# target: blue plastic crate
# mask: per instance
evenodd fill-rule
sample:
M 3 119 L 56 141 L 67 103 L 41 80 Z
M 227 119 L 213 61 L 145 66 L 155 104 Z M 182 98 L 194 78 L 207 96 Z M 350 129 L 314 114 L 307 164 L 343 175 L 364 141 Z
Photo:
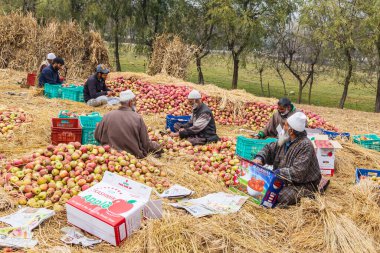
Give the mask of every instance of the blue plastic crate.
M 359 183 L 360 181 L 360 177 L 363 176 L 375 176 L 380 177 L 380 170 L 367 169 L 363 168 L 356 168 L 355 176 L 356 180 L 355 179 L 356 183 Z
M 168 129 L 168 128 L 173 132 L 175 132 L 174 125 L 175 123 L 179 123 L 184 124 L 190 121 L 191 116 L 181 116 L 167 115 L 166 118 L 166 129 Z
M 51 98 L 61 98 L 62 96 L 62 85 L 60 84 L 51 84 L 45 83 L 44 86 L 44 93 L 46 97 Z
M 66 113 L 70 110 L 61 110 L 59 113 L 58 119 L 59 118 L 79 118 L 77 117 L 70 117 L 65 114 Z M 100 113 L 96 112 L 92 112 L 87 114 L 89 116 L 100 116 Z
M 329 135 L 327 136 L 331 139 L 334 139 L 340 136 L 342 138 L 350 139 L 350 133 L 346 132 L 342 132 L 340 133 L 332 131 L 324 130 L 325 129 L 320 129 L 324 135 Z
M 275 142 L 278 140 L 275 138 L 261 139 L 257 139 L 249 138 L 242 136 L 238 136 L 237 138 L 236 151 L 236 155 L 237 155 L 242 158 L 248 160 L 253 160 L 257 153 L 261 151 L 264 147 L 266 145 L 273 142 Z
M 96 126 L 102 119 L 102 117 L 97 115 L 91 115 L 87 116 L 79 116 L 79 120 L 82 128 L 82 144 L 92 144 L 99 145 L 99 142 L 97 142 L 94 136 L 94 131 L 95 133 Z

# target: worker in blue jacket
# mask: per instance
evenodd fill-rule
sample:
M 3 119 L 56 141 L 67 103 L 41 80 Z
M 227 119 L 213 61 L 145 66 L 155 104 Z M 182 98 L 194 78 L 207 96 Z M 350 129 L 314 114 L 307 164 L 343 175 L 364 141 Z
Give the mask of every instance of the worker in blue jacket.
M 39 85 L 37 85 L 41 88 L 43 87 L 45 83 L 52 84 L 62 84 L 62 82 L 60 78 L 59 71 L 60 70 L 63 68 L 64 64 L 64 60 L 61 58 L 55 58 L 52 62 L 52 64 L 47 67 L 46 67 L 43 69 L 39 78 Z

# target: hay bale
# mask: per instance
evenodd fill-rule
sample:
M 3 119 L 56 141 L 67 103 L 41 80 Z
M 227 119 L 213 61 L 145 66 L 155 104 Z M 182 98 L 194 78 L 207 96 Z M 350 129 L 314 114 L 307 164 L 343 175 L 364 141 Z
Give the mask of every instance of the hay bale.
M 11 68 L 17 70 L 31 71 L 37 63 L 39 57 L 35 54 L 37 47 L 36 41 L 37 35 L 37 23 L 35 18 L 30 14 L 24 16 L 19 13 L 14 13 L 4 16 L 0 16 L 0 57 L 0 68 Z
M 184 44 L 182 40 L 179 36 L 173 36 L 164 34 L 157 37 L 153 45 L 153 52 L 152 57 L 150 63 L 148 67 L 148 73 L 151 75 L 155 75 L 161 73 L 171 76 L 179 78 L 186 78 L 188 68 L 193 56 L 194 47 Z
M 99 33 L 92 31 L 85 33 L 76 22 L 63 22 L 53 21 L 39 27 L 35 18 L 30 14 L 24 16 L 19 13 L 12 13 L 12 14 L 0 16 L 0 35 L 1 33 L 0 43 L 2 46 L 0 49 L 0 68 L 8 68 L 30 72 L 38 69 L 42 61 L 46 59 L 46 55 L 50 52 L 54 52 L 56 55 L 65 59 L 65 64 L 68 70 L 66 78 L 72 79 L 79 78 L 87 78 L 93 71 L 96 65 L 100 63 L 109 65 L 108 51 L 105 43 L 102 39 Z

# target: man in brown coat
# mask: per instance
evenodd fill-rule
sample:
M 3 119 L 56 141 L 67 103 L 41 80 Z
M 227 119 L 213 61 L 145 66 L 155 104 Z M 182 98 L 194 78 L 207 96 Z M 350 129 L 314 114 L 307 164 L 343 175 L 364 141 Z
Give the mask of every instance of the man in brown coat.
M 273 165 L 274 173 L 285 180 L 285 186 L 280 193 L 278 198 L 279 206 L 284 206 L 296 204 L 302 197 L 313 197 L 314 193 L 318 191 L 318 186 L 321 180 L 321 174 L 318 162 L 313 145 L 307 137 L 305 130 L 306 115 L 301 112 L 297 112 L 286 120 L 284 127 L 284 131 L 280 133 L 278 142 L 271 143 L 265 146 L 257 155 L 253 162 L 262 165 L 264 164 Z
M 96 128 L 95 133 L 95 138 L 103 145 L 109 145 L 118 150 L 124 150 L 134 155 L 138 158 L 144 158 L 150 153 L 155 153 L 157 157 L 162 153 L 159 144 L 150 140 L 148 135 L 147 128 L 141 116 L 135 112 L 135 105 L 136 101 L 135 96 L 131 90 L 120 92 L 120 98 L 121 106 L 118 110 L 114 110 L 106 114 Z
M 269 137 L 276 138 L 278 137 L 278 133 L 277 129 L 279 129 L 279 125 L 282 129 L 287 118 L 288 118 L 297 112 L 300 112 L 291 102 L 288 98 L 281 98 L 278 102 L 278 106 L 277 110 L 273 115 L 268 123 L 263 130 L 258 133 L 255 137 L 258 138 L 263 139 Z

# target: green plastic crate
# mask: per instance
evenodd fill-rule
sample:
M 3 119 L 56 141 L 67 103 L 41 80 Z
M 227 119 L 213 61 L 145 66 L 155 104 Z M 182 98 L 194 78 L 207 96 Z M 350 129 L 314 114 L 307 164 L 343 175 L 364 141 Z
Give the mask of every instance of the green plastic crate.
M 45 85 L 44 83 L 44 93 L 46 97 L 51 98 L 61 98 L 62 96 L 62 85 L 60 84 L 50 84 L 46 83 Z
M 88 116 L 79 116 L 79 120 L 82 128 L 82 144 L 90 144 L 99 145 L 101 144 L 95 140 L 94 134 L 96 127 L 96 126 L 102 119 L 102 117 L 97 115 L 90 115 Z
M 249 138 L 242 136 L 238 136 L 237 138 L 236 151 L 236 155 L 247 160 L 253 160 L 256 155 L 265 145 L 269 143 L 275 142 L 278 140 L 274 138 L 262 139 L 257 139 Z
M 80 102 L 84 102 L 83 90 L 83 86 L 71 86 L 69 87 L 63 87 L 62 90 L 62 99 L 65 99 Z
M 354 141 L 354 143 L 358 144 L 365 148 L 378 151 L 380 152 L 380 137 L 375 134 L 365 134 L 363 135 L 356 135 L 353 137 Z M 363 137 L 363 136 L 369 139 L 367 140 L 362 140 L 359 138 Z

